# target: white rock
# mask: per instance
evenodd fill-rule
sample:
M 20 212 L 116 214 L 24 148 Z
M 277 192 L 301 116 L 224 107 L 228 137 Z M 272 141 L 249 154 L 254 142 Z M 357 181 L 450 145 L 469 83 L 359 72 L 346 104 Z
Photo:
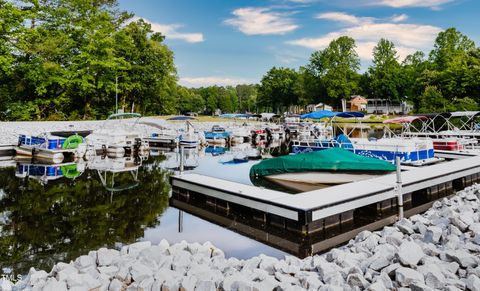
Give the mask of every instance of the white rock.
M 11 291 L 13 288 L 14 284 L 8 280 L 4 279 L 0 279 L 0 290 L 3 291 Z
M 396 223 L 397 228 L 402 232 L 405 234 L 406 234 L 410 235 L 414 233 L 413 229 L 413 225 L 411 221 L 407 219 L 404 218 L 402 219 Z
M 149 277 L 153 276 L 153 274 L 152 270 L 143 264 L 137 261 L 131 266 L 130 271 L 131 276 L 134 281 L 139 282 Z
M 49 290 L 62 291 L 67 290 L 67 286 L 65 282 L 63 281 L 60 282 L 58 281 L 54 278 L 49 278 L 43 288 L 43 290 Z
M 471 267 L 475 268 L 478 264 L 477 260 L 474 256 L 463 250 L 448 250 L 445 254 L 447 258 L 452 260 L 460 264 L 460 266 L 465 267 L 463 268 Z
M 271 275 L 273 275 L 275 272 L 275 264 L 279 263 L 278 262 L 278 259 L 270 257 L 263 255 L 261 255 L 259 256 L 261 260 L 259 265 L 259 269 L 260 268 L 266 271 Z
M 411 291 L 434 291 L 434 289 L 422 283 L 416 282 L 411 284 L 410 284 L 409 288 L 410 286 Z
M 128 254 L 131 256 L 136 258 L 142 250 L 143 250 L 150 247 L 151 246 L 151 242 L 149 241 L 143 241 L 141 242 L 137 242 L 132 244 L 128 246 Z
M 163 239 L 162 239 L 158 245 L 162 250 L 163 248 L 163 251 L 166 251 L 170 246 L 170 245 L 167 240 Z
M 69 288 L 74 287 L 86 287 L 90 289 L 94 289 L 99 287 L 103 284 L 100 280 L 93 278 L 90 274 L 86 273 L 82 274 L 72 274 L 67 278 L 66 282 Z
M 216 286 L 214 281 L 199 280 L 198 282 L 197 280 L 195 287 L 195 291 L 216 291 Z
M 87 255 L 85 255 L 78 257 L 75 261 L 75 267 L 80 270 L 84 270 L 92 267 L 95 266 L 95 261 L 92 257 Z
M 274 277 L 280 282 L 289 284 L 294 285 L 300 285 L 299 279 L 290 275 L 286 275 L 279 272 L 275 272 Z
M 466 281 L 466 285 L 469 290 L 474 291 L 480 291 L 480 281 L 479 277 L 478 277 L 474 275 L 470 275 L 467 279 Z
M 104 248 L 102 248 L 97 251 L 97 264 L 100 266 L 107 266 L 113 264 L 115 260 L 119 259 L 120 255 L 120 252 L 116 250 Z
M 119 270 L 120 269 L 116 266 L 107 266 L 103 267 L 98 267 L 97 269 L 100 273 L 101 274 L 108 276 L 109 278 L 113 278 L 116 275 Z
M 392 245 L 399 246 L 403 241 L 403 237 L 404 235 L 400 232 L 396 231 L 386 236 L 386 238 L 385 238 L 387 243 Z
M 109 291 L 119 291 L 123 290 L 124 286 L 122 282 L 121 281 L 117 279 L 113 279 L 110 283 L 109 287 L 108 288 Z
M 468 227 L 468 225 L 461 220 L 458 216 L 453 216 L 455 217 L 450 217 L 450 221 L 453 225 L 457 226 L 463 233 Z
M 420 283 L 424 283 L 424 278 L 422 274 L 412 269 L 403 267 L 401 267 L 395 270 L 395 278 L 397 282 L 400 286 L 407 287 L 411 284 L 419 282 Z
M 442 230 L 440 227 L 436 226 L 429 226 L 426 230 L 424 237 L 424 241 L 428 243 L 431 243 L 436 244 L 439 242 L 442 235 Z
M 446 283 L 446 279 L 440 269 L 437 265 L 429 264 L 430 265 L 421 266 L 425 268 L 420 269 L 419 267 L 419 270 L 423 275 L 425 279 L 425 284 L 430 287 L 440 289 L 444 287 Z
M 48 273 L 43 270 L 37 271 L 35 271 L 35 269 L 32 268 L 29 273 L 29 284 L 33 286 L 33 285 L 37 285 L 38 282 L 46 280 L 48 276 Z M 33 269 L 33 271 L 31 270 Z
M 225 290 L 236 290 L 240 288 L 245 288 L 245 290 L 248 290 L 253 287 L 253 282 L 249 282 L 248 278 L 246 278 L 243 274 L 239 273 L 238 273 L 231 276 L 227 276 L 223 281 L 222 284 L 222 288 Z
M 383 284 L 382 281 L 378 281 L 374 283 L 369 286 L 367 290 L 370 291 L 383 291 L 387 289 Z
M 422 248 L 419 245 L 414 242 L 408 241 L 404 241 L 401 245 L 397 254 L 400 261 L 403 265 L 409 266 L 413 267 L 417 265 L 424 255 Z
M 151 290 L 154 282 L 154 278 L 153 277 L 149 277 L 144 279 L 138 284 L 138 290 Z M 190 288 L 186 288 L 186 290 L 192 290 L 193 290 L 194 285 L 191 289 Z
M 370 285 L 368 281 L 360 274 L 356 273 L 348 275 L 346 282 L 349 286 L 353 287 L 357 287 L 363 290 L 364 289 L 369 285 Z
M 62 269 L 61 271 L 57 272 L 56 279 L 59 281 L 65 281 L 70 275 L 74 274 L 78 274 L 78 269 L 71 265 L 68 265 L 63 268 Z

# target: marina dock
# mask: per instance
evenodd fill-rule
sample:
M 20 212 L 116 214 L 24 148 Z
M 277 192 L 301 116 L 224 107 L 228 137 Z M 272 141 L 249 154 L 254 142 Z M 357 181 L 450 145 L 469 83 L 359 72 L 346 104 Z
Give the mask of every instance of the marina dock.
M 181 174 L 171 177 L 171 181 L 174 199 L 189 203 L 189 201 L 201 201 L 216 208 L 221 208 L 226 213 L 241 208 L 245 216 L 251 214 L 252 218 L 263 223 L 283 229 L 309 235 L 334 227 L 350 225 L 359 213 L 368 213 L 382 220 L 397 214 L 398 209 L 397 204 L 398 189 L 396 175 L 391 174 L 367 180 L 296 194 L 266 189 L 196 174 Z M 470 157 L 449 161 L 424 167 L 414 168 L 402 172 L 402 192 L 405 211 L 406 216 L 419 212 L 434 201 L 472 184 L 480 180 L 480 156 L 470 156 Z M 382 225 L 376 225 L 377 228 L 392 223 L 391 219 L 386 219 Z M 419 211 L 409 211 L 416 208 Z

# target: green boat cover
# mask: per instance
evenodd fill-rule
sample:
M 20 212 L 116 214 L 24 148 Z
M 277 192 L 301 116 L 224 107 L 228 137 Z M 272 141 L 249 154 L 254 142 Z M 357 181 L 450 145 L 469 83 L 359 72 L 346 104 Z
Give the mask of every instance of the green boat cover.
M 342 148 L 332 148 L 330 149 L 293 155 L 288 155 L 265 160 L 251 167 L 250 172 L 250 176 L 261 177 L 276 174 L 321 171 L 366 171 L 385 172 L 396 171 L 396 166 L 388 162 L 378 159 L 360 156 Z

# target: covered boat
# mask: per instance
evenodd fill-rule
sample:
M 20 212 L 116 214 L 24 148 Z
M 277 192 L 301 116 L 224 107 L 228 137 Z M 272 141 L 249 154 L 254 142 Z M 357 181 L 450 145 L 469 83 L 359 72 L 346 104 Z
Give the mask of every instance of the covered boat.
M 360 156 L 341 148 L 333 148 L 325 150 L 294 155 L 283 156 L 262 161 L 251 168 L 250 173 L 251 180 L 255 184 L 255 179 L 262 177 L 274 183 L 282 186 L 286 188 L 298 191 L 307 191 L 322 188 L 327 186 L 352 182 L 370 178 L 397 170 L 395 165 L 378 159 Z

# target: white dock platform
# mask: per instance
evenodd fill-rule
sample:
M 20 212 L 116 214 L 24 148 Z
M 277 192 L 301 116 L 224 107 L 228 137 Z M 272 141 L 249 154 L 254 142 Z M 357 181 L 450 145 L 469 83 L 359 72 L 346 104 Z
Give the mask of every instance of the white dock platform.
M 394 173 L 384 176 L 362 181 L 297 194 L 293 194 L 246 185 L 197 174 L 185 174 L 171 177 L 172 188 L 186 190 L 231 203 L 237 204 L 295 221 L 301 224 L 306 224 L 373 204 L 397 197 L 396 188 L 396 177 Z M 403 190 L 404 195 L 450 182 L 452 183 L 460 179 L 480 173 L 480 155 L 464 158 L 402 172 Z

